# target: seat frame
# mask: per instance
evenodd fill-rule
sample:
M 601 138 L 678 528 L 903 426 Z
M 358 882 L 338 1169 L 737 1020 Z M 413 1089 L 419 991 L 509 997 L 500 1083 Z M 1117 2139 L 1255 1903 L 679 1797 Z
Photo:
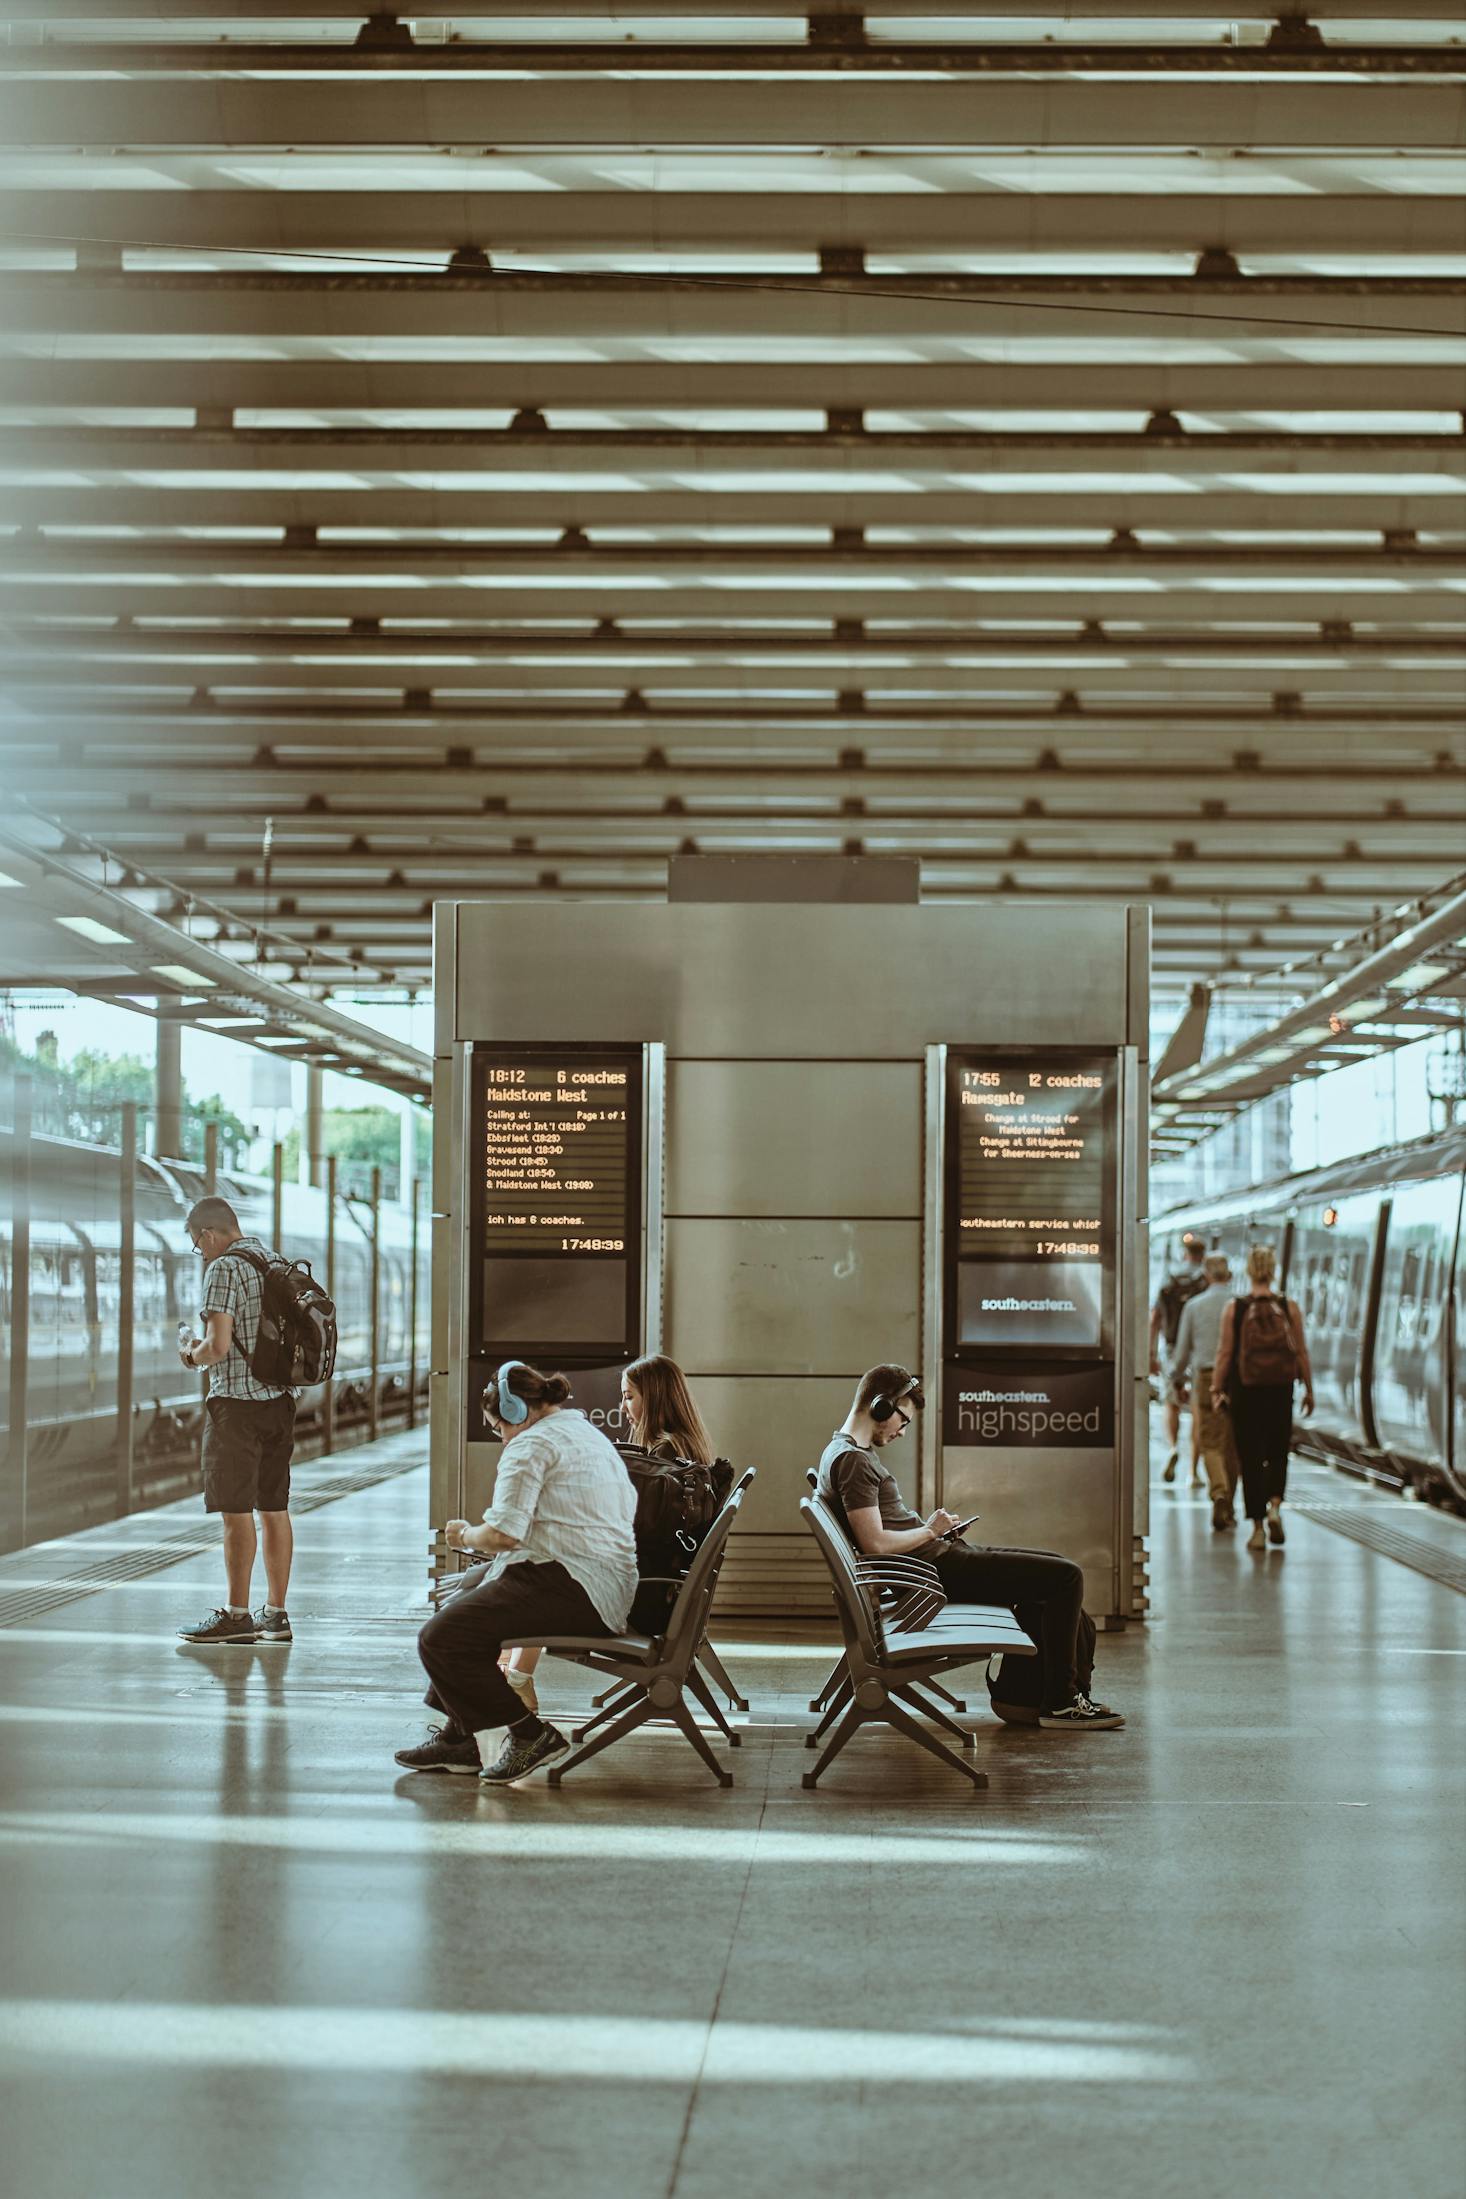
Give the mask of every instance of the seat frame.
M 665 1633 L 657 1638 L 624 1634 L 602 1637 L 521 1634 L 506 1642 L 505 1647 L 534 1647 L 607 1676 L 616 1683 L 616 1694 L 594 1721 L 574 1734 L 578 1745 L 569 1757 L 550 1765 L 549 1784 L 558 1787 L 564 1775 L 653 1720 L 670 1720 L 724 1787 L 733 1785 L 733 1774 L 720 1763 L 687 1705 L 685 1690 L 714 1718 L 733 1747 L 740 1738 L 729 1729 L 694 1662 L 709 1616 L 730 1533 L 754 1471 L 749 1469 L 727 1498 L 681 1582 Z
M 989 1780 L 911 1715 L 914 1709 L 959 1734 L 969 1747 L 973 1738 L 920 1695 L 938 1672 L 986 1661 L 992 1654 L 1037 1655 L 1037 1651 L 1010 1611 L 974 1605 L 956 1607 L 952 1620 L 912 1635 L 887 1637 L 877 1597 L 865 1583 L 847 1539 L 824 1505 L 808 1498 L 799 1505 L 829 1570 L 845 1651 L 844 1697 L 829 1708 L 819 1728 L 806 1738 L 806 1747 L 816 1747 L 833 1721 L 835 1728 L 814 1767 L 803 1775 L 802 1787 L 811 1789 L 860 1728 L 873 1722 L 890 1725 L 968 1780 L 974 1793 L 986 1788 Z

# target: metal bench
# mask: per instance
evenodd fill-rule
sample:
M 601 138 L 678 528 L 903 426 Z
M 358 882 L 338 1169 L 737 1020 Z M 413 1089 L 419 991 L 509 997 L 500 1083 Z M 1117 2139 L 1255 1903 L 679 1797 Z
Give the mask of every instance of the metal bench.
M 730 1493 L 683 1579 L 664 1634 L 654 1637 L 627 1632 L 605 1637 L 521 1636 L 505 1646 L 535 1647 L 609 1677 L 621 1691 L 599 1719 L 576 1735 L 580 1743 L 570 1756 L 549 1767 L 549 1784 L 558 1787 L 564 1775 L 652 1720 L 670 1720 L 725 1787 L 733 1785 L 732 1773 L 721 1765 L 694 1718 L 684 1691 L 688 1691 L 722 1728 L 731 1746 L 739 1746 L 739 1736 L 729 1731 L 696 1665 L 731 1530 L 746 1488 L 754 1477 L 751 1468 Z
M 939 1712 L 918 1692 L 940 1673 L 987 1660 L 992 1654 L 1037 1655 L 1036 1648 L 1009 1610 L 975 1605 L 948 1606 L 938 1623 L 914 1632 L 888 1634 L 877 1594 L 862 1580 L 855 1554 L 826 1507 L 816 1500 L 801 1500 L 800 1509 L 829 1571 L 844 1647 L 849 1696 L 806 1741 L 816 1747 L 832 1715 L 839 1720 L 815 1766 L 803 1775 L 802 1785 L 810 1790 L 862 1725 L 886 1723 L 968 1779 L 975 1792 L 987 1788 L 988 1779 L 929 1730 L 912 1712 L 937 1719 L 971 1746 L 972 1737 Z

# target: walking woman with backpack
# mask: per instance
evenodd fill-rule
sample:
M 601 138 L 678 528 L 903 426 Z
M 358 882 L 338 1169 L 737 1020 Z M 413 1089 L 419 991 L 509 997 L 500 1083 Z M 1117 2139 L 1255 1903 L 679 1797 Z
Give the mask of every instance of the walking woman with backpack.
M 1247 1514 L 1253 1525 L 1247 1548 L 1257 1550 L 1286 1541 L 1281 1514 L 1291 1442 L 1294 1384 L 1303 1382 L 1303 1412 L 1310 1415 L 1314 1406 L 1312 1374 L 1300 1310 L 1294 1301 L 1275 1293 L 1276 1257 L 1271 1246 L 1256 1245 L 1248 1254 L 1249 1293 L 1232 1302 L 1223 1316 L 1212 1379 L 1213 1401 L 1231 1411 Z

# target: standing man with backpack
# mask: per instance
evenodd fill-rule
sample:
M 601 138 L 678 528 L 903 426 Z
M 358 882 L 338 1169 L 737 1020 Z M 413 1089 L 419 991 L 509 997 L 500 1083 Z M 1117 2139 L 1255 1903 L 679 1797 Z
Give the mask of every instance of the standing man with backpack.
M 1151 1374 L 1161 1375 L 1160 1342 L 1164 1338 L 1168 1367 L 1164 1406 L 1168 1451 L 1163 1477 L 1168 1484 L 1175 1479 L 1179 1455 L 1180 1422 L 1183 1400 L 1183 1386 L 1177 1382 L 1171 1367 L 1183 1312 L 1188 1302 L 1208 1288 L 1204 1267 L 1206 1248 L 1202 1238 L 1188 1231 L 1183 1238 L 1183 1266 L 1169 1275 L 1157 1294 L 1151 1313 L 1150 1328 Z M 1195 1467 L 1198 1447 L 1193 1441 L 1193 1471 Z
M 196 1624 L 179 1628 L 182 1639 L 193 1643 L 288 1644 L 293 1635 L 285 1606 L 294 1544 L 288 1508 L 296 1394 L 287 1381 L 262 1379 L 259 1367 L 278 1374 L 292 1368 L 296 1358 L 276 1278 L 303 1275 L 257 1237 L 244 1234 L 228 1201 L 212 1196 L 197 1201 L 186 1218 L 187 1233 L 204 1264 L 203 1336 L 179 1337 L 182 1364 L 210 1372 L 201 1453 L 206 1510 L 222 1515 L 227 1602 Z M 251 1581 L 258 1540 L 263 1542 L 267 1600 L 257 1612 L 250 1611 Z M 334 1310 L 322 1299 L 331 1323 L 331 1355 L 334 1359 Z
M 1233 1301 L 1223 1315 L 1213 1371 L 1213 1401 L 1231 1410 L 1248 1517 L 1254 1525 L 1247 1548 L 1257 1550 L 1285 1544 L 1281 1514 L 1291 1442 L 1294 1386 L 1300 1379 L 1304 1386 L 1303 1412 L 1313 1412 L 1314 1396 L 1310 1362 L 1298 1304 L 1275 1293 L 1276 1258 L 1272 1247 L 1257 1245 L 1248 1252 L 1249 1295 Z

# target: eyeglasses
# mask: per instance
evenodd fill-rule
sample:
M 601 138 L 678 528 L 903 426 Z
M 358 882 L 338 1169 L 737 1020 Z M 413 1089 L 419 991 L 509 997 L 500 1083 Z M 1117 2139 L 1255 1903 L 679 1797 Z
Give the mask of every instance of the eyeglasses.
M 903 1410 L 898 1403 L 895 1407 L 895 1415 L 898 1419 L 903 1431 L 910 1426 L 913 1415 Z

